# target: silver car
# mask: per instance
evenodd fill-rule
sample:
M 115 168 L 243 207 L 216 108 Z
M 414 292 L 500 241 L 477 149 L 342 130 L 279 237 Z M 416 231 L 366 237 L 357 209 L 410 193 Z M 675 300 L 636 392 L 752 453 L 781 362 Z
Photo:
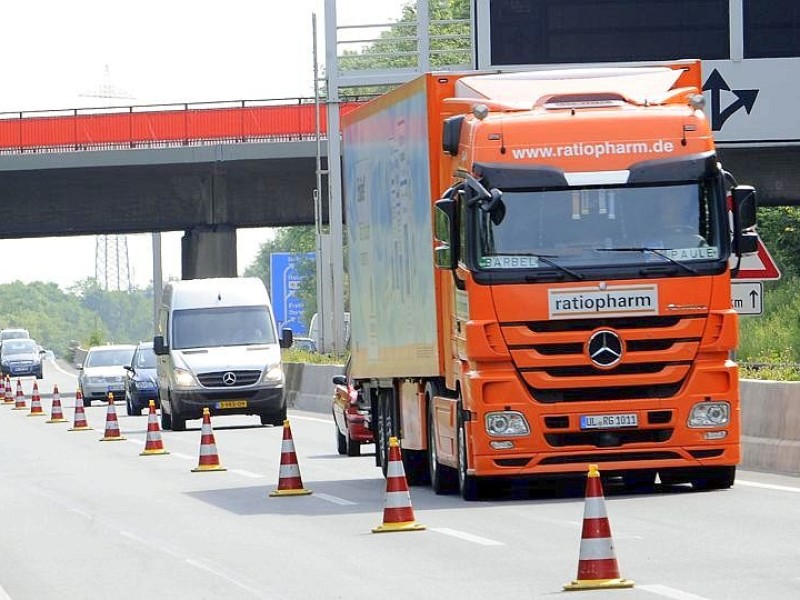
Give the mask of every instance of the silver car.
M 136 346 L 132 345 L 115 345 L 97 346 L 90 348 L 83 363 L 80 367 L 79 376 L 79 386 L 82 392 L 84 405 L 89 406 L 93 400 L 107 400 L 109 392 L 113 395 L 115 402 L 124 398 L 125 382 L 127 373 L 125 367 L 130 365 Z

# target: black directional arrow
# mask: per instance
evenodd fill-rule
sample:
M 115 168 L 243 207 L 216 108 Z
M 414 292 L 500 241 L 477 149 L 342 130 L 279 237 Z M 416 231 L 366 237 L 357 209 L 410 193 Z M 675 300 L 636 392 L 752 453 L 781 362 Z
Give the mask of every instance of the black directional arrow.
M 712 130 L 719 131 L 729 117 L 743 107 L 749 115 L 754 105 L 759 91 L 756 89 L 744 90 L 732 90 L 725 80 L 715 68 L 706 81 L 703 87 L 703 91 L 711 91 L 711 108 Z M 725 108 L 721 110 L 720 106 L 721 94 L 722 90 L 731 91 L 737 96 L 737 100 Z
M 755 308 L 754 309 L 758 306 L 757 301 L 759 294 L 754 290 L 749 293 L 751 298 L 752 308 Z

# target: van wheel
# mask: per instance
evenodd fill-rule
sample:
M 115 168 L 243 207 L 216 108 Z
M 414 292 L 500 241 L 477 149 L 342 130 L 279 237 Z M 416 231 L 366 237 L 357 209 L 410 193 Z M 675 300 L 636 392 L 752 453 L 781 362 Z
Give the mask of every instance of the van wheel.
M 281 410 L 276 413 L 260 413 L 260 420 L 262 425 L 272 425 L 278 427 L 283 427 L 284 422 L 287 418 L 287 409 L 285 405 Z
M 173 414 L 171 417 L 172 425 L 171 429 L 176 432 L 185 431 L 186 429 L 186 419 L 185 419 Z
M 172 419 L 170 414 L 164 410 L 164 407 L 162 405 L 161 412 L 161 428 L 164 430 L 172 430 Z

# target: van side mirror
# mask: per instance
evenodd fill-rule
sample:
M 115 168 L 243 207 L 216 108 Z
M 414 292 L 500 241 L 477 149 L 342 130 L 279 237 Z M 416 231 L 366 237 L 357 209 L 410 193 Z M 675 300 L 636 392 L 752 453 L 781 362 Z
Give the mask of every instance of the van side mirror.
M 281 338 L 279 344 L 281 348 L 290 348 L 293 343 L 293 331 L 289 328 L 283 328 L 281 332 Z
M 155 354 L 159 356 L 168 354 L 169 348 L 165 343 L 163 335 L 158 335 L 153 338 L 153 349 Z

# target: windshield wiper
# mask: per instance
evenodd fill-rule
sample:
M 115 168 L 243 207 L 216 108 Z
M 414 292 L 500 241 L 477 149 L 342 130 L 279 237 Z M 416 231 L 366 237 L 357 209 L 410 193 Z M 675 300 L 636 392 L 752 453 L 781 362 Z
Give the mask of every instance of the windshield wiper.
M 641 247 L 631 247 L 609 248 L 596 248 L 593 250 L 601 252 L 639 252 L 641 253 L 650 252 L 659 256 L 693 274 L 698 274 L 698 271 L 691 267 L 669 256 L 663 252 L 664 249 L 643 246 Z
M 583 280 L 586 278 L 582 274 L 572 270 L 557 263 L 552 260 L 554 258 L 558 258 L 558 255 L 552 255 L 529 253 L 502 253 L 502 256 L 520 256 L 536 258 L 546 264 L 572 276 L 573 277 L 578 280 Z

